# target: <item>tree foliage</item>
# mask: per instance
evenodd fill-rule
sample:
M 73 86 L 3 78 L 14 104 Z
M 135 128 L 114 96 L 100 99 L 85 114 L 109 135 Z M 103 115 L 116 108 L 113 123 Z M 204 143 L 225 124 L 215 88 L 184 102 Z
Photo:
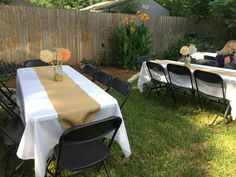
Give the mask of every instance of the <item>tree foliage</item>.
M 106 0 L 28 0 L 32 3 L 43 7 L 53 7 L 57 8 L 74 9 L 79 9 L 95 4 L 104 1 L 108 1 Z
M 235 0 L 197 0 L 199 1 L 193 0 L 155 0 L 159 3 L 163 5 L 169 9 L 171 13 L 172 16 L 194 16 L 202 18 L 214 18 L 224 23 L 226 27 L 227 28 L 231 30 L 233 35 L 236 35 L 235 33 L 236 23 L 236 5 Z
M 210 4 L 211 8 L 211 12 L 212 16 L 219 20 L 224 22 L 227 27 L 233 31 L 234 30 L 235 32 L 236 24 L 236 4 L 235 0 L 216 0 L 211 3 Z
M 11 0 L 0 0 L 0 5 L 5 4 L 10 4 Z
M 197 0 L 199 1 L 193 0 L 156 0 L 156 1 L 169 9 L 172 16 L 195 16 L 203 18 L 205 18 L 209 16 L 210 7 L 209 3 L 214 0 Z

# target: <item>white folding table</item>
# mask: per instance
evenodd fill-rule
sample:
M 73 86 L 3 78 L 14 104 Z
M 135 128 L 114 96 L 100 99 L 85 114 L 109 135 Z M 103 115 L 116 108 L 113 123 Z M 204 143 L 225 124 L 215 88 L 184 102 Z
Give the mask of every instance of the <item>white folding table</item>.
M 53 147 L 58 143 L 60 135 L 63 133 L 64 129 L 59 122 L 57 113 L 46 93 L 36 73 L 33 68 L 23 68 L 17 70 L 17 86 L 16 90 L 17 96 L 17 103 L 21 110 L 21 116 L 25 125 L 25 129 L 17 151 L 17 156 L 22 159 L 34 159 L 35 165 L 35 177 L 44 177 L 46 168 L 46 162 L 52 152 Z M 85 77 L 69 66 L 63 66 L 63 72 L 66 74 L 77 84 L 90 96 L 99 103 L 101 108 L 97 114 L 94 121 L 103 119 L 112 116 L 118 116 L 122 118 L 122 115 L 117 100 Z M 115 139 L 120 146 L 125 156 L 128 157 L 131 155 L 131 150 L 124 122 L 123 120 Z
M 220 74 L 222 78 L 224 81 L 226 89 L 226 99 L 229 100 L 231 108 L 231 113 L 233 120 L 236 120 L 236 77 L 230 76 L 228 76 Z M 142 65 L 138 81 L 138 86 L 137 86 L 141 93 L 142 91 L 143 93 L 143 85 L 151 81 L 151 77 L 148 70 L 146 63 L 145 61 Z M 164 81 L 165 80 L 164 76 L 159 74 L 160 73 L 153 73 L 153 77 L 154 75 L 158 81 L 159 80 Z M 214 88 L 212 86 L 206 87 L 205 85 L 205 90 L 210 93 L 216 93 L 216 88 L 212 89 Z M 179 79 L 175 81 L 177 81 L 180 85 L 185 85 L 185 80 L 183 79 L 181 80 L 178 78 L 175 79 Z M 197 65 L 196 66 L 204 68 L 211 68 L 211 66 L 207 66 L 201 65 L 192 64 L 193 66 Z M 183 63 L 175 61 L 171 61 L 169 62 L 177 64 L 179 65 L 183 65 Z M 164 68 L 168 79 L 168 76 L 166 68 L 167 65 L 166 64 L 162 64 L 163 68 Z M 228 70 L 229 69 L 221 68 L 216 68 L 219 72 L 224 70 Z M 235 73 L 236 75 L 236 71 L 232 70 L 231 72 Z M 191 72 L 195 71 L 191 69 Z M 194 85 L 195 87 L 195 82 Z

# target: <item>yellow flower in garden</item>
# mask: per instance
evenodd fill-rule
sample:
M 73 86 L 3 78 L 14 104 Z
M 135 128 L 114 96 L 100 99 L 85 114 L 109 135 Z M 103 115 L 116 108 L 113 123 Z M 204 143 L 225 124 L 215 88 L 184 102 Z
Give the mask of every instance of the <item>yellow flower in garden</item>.
M 123 19 L 123 24 L 128 25 L 129 23 L 129 19 L 127 17 Z
M 142 14 L 141 11 L 138 10 L 136 13 L 136 16 L 140 16 Z
M 130 30 L 131 33 L 133 33 L 137 30 L 133 27 L 131 27 Z
M 141 21 L 145 23 L 146 22 L 150 20 L 150 18 L 148 14 L 147 13 L 143 13 L 141 16 Z

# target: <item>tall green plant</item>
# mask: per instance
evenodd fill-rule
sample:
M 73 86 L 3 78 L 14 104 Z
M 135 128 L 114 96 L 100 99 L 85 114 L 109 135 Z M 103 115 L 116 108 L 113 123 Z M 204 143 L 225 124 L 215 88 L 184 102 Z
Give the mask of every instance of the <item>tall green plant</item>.
M 118 64 L 127 69 L 136 69 L 138 68 L 137 57 L 147 55 L 149 55 L 151 48 L 151 37 L 145 24 L 149 19 L 148 15 L 144 13 L 145 14 L 138 13 L 137 15 L 139 16 L 141 23 L 135 23 L 133 19 L 124 18 L 122 27 L 119 29 L 118 34 L 118 42 L 120 59 L 118 62 Z

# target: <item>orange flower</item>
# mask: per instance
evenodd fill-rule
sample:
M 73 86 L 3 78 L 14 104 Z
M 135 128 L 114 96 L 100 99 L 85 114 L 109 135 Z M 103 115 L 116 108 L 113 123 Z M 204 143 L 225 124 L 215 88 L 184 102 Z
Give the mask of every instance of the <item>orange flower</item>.
M 142 14 L 141 11 L 138 10 L 136 13 L 136 16 L 140 16 Z
M 64 62 L 68 60 L 71 56 L 71 54 L 69 50 L 64 48 L 61 48 L 60 51 L 60 56 L 62 61 Z
M 150 18 L 148 14 L 146 13 L 145 13 L 141 15 L 141 21 L 144 23 L 150 20 Z
M 127 17 L 123 19 L 123 24 L 128 25 L 129 23 L 129 19 Z
M 131 33 L 133 33 L 137 30 L 133 27 L 131 27 L 130 30 Z

